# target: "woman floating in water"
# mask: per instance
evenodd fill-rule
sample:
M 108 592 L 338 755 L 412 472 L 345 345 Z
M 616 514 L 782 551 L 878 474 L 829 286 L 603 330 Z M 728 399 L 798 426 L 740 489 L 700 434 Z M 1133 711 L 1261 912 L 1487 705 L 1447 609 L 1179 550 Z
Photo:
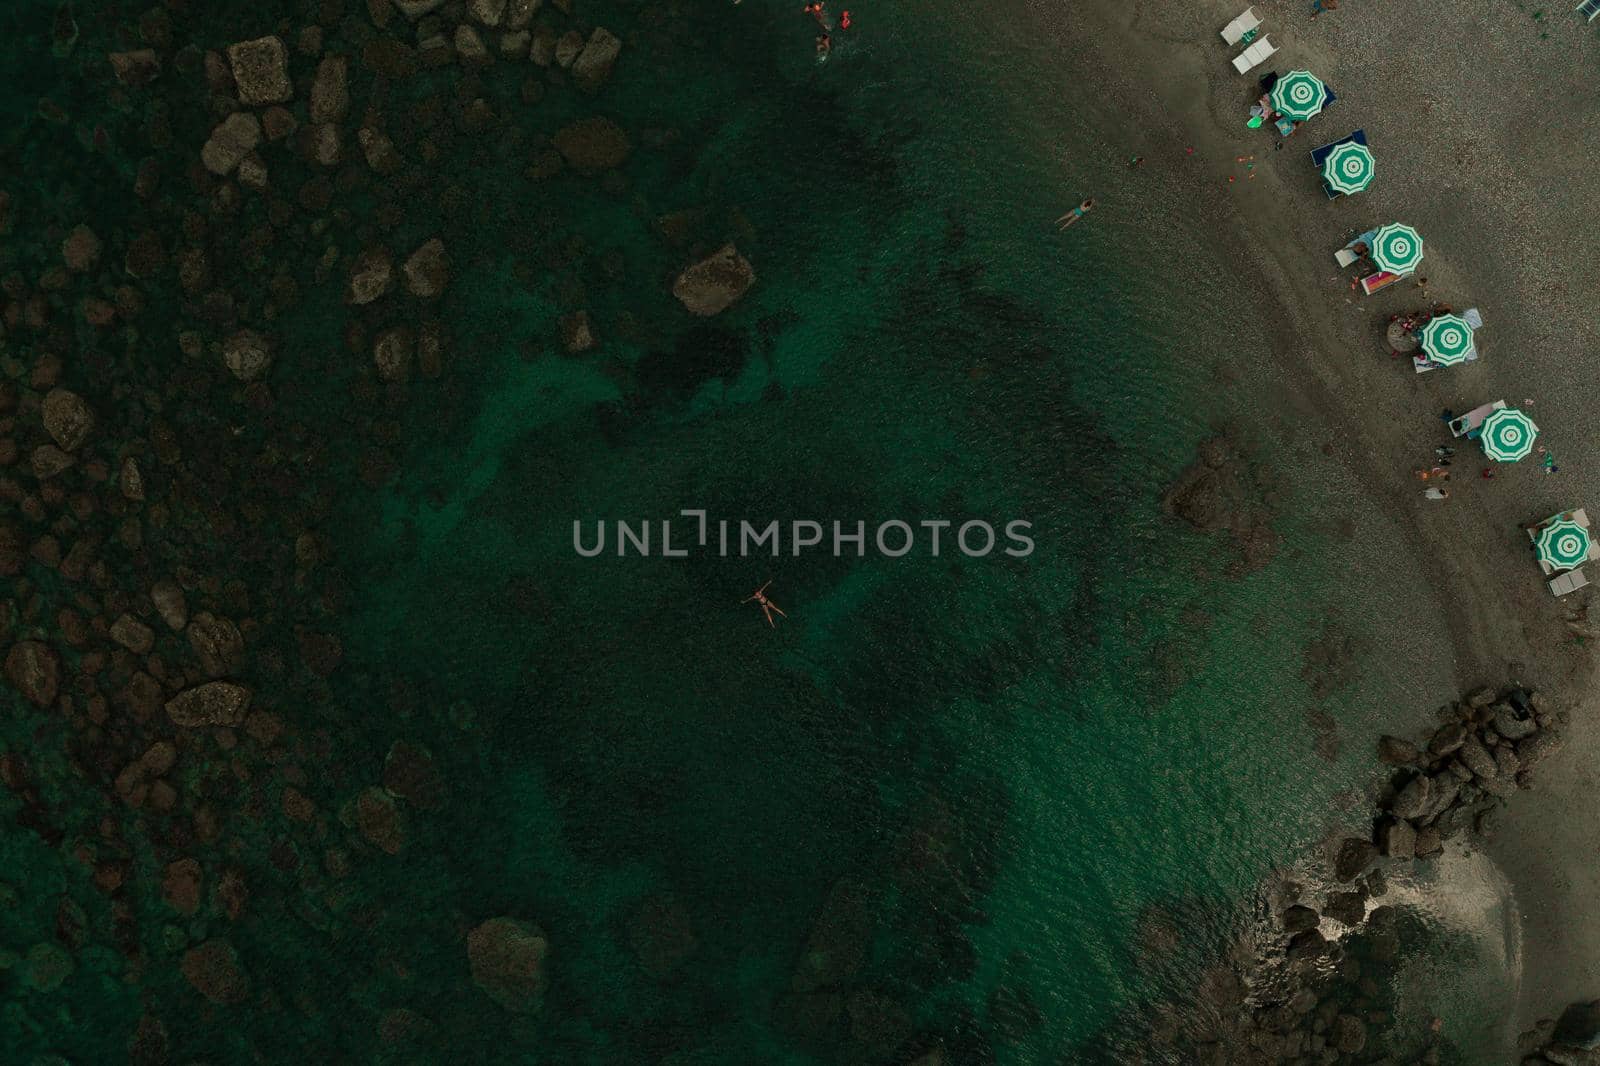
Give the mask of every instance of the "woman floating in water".
M 1080 205 L 1056 220 L 1059 230 L 1063 230 L 1080 220 L 1095 206 L 1094 198 L 1087 198 Z
M 740 603 L 756 602 L 762 609 L 770 627 L 776 628 L 773 618 L 773 613 L 786 618 L 786 614 L 766 597 L 765 590 L 771 583 L 771 579 Z

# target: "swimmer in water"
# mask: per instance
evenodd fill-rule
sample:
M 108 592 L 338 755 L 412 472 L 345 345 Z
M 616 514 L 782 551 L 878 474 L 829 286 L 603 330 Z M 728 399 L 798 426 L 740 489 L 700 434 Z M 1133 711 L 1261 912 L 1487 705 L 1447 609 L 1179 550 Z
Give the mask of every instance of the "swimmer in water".
M 826 59 L 831 49 L 831 39 L 829 35 L 825 33 L 820 35 L 816 39 L 816 51 L 820 61 Z
M 1074 224 L 1085 216 L 1094 206 L 1095 202 L 1093 198 L 1089 198 L 1066 214 L 1057 219 L 1058 229 L 1062 230 Z
M 786 618 L 786 614 L 766 597 L 765 590 L 771 583 L 771 579 L 740 603 L 748 603 L 753 601 L 760 605 L 768 622 L 770 627 L 776 628 L 773 618 L 773 613 Z

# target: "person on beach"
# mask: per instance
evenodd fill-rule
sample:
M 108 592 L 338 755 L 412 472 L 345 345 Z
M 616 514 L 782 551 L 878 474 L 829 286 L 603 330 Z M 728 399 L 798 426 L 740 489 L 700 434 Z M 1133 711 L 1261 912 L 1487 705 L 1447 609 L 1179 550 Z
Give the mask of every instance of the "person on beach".
M 1337 9 L 1338 5 L 1338 0 L 1313 0 L 1310 19 L 1314 20 L 1321 14 L 1325 12 Z
M 1456 453 L 1454 448 L 1446 445 L 1438 445 L 1435 450 L 1436 458 L 1443 460 L 1444 459 L 1452 456 Z
M 1074 224 L 1085 216 L 1096 204 L 1092 197 L 1084 200 L 1081 204 L 1057 219 L 1058 229 L 1062 230 Z
M 1437 486 L 1431 486 L 1424 491 L 1424 496 L 1430 500 L 1445 500 L 1449 498 L 1449 494 L 1448 490 Z
M 1140 167 L 1144 162 L 1144 156 L 1135 155 L 1130 158 L 1129 165 L 1130 170 Z
M 1481 477 L 1486 480 L 1495 478 L 1495 473 L 1492 467 L 1484 467 L 1481 473 Z

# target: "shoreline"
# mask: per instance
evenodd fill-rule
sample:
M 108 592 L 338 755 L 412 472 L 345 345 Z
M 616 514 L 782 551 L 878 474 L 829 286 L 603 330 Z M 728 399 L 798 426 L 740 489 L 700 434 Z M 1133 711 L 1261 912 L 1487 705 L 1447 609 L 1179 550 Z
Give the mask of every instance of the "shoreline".
M 1592 35 L 1553 17 L 1547 38 L 1528 33 L 1523 14 L 1489 9 L 1436 13 L 1437 21 L 1461 23 L 1456 43 L 1438 63 L 1406 67 L 1402 48 L 1374 63 L 1374 41 L 1404 41 L 1410 30 L 1402 14 L 1366 6 L 1345 8 L 1312 23 L 1295 4 L 1256 4 L 1280 53 L 1250 75 L 1235 76 L 1217 31 L 1241 5 L 1210 4 L 1180 13 L 1152 1 L 1126 5 L 1099 0 L 1067 22 L 1035 2 L 1032 21 L 1062 44 L 1063 60 L 1102 90 L 1096 118 L 1108 130 L 1135 130 L 1147 180 L 1183 188 L 1217 258 L 1234 263 L 1227 284 L 1245 286 L 1278 343 L 1277 360 L 1296 380 L 1295 413 L 1325 425 L 1332 455 L 1364 486 L 1364 500 L 1402 533 L 1436 598 L 1454 655 L 1455 688 L 1436 699 L 1513 679 L 1574 702 L 1564 753 L 1541 768 L 1536 791 L 1520 793 L 1503 809 L 1500 832 L 1483 848 L 1509 879 L 1520 915 L 1524 974 L 1512 1013 L 1520 1030 L 1593 993 L 1600 978 L 1600 933 L 1587 937 L 1568 920 L 1600 904 L 1600 875 L 1582 858 L 1600 839 L 1583 812 L 1600 813 L 1587 764 L 1600 749 L 1588 685 L 1595 666 L 1567 624 L 1588 593 L 1553 600 L 1519 540 L 1521 521 L 1598 499 L 1594 447 L 1580 438 L 1584 417 L 1600 390 L 1582 379 L 1581 353 L 1600 341 L 1574 290 L 1532 254 L 1564 226 L 1577 264 L 1600 199 L 1592 182 L 1562 185 L 1569 202 L 1546 220 L 1515 205 L 1541 203 L 1539 186 L 1566 169 L 1553 156 L 1595 156 L 1553 136 L 1543 152 L 1516 140 L 1562 83 L 1579 85 L 1577 64 L 1592 59 Z M 1526 463 L 1492 482 L 1466 485 L 1443 507 L 1426 502 L 1409 472 L 1440 436 L 1433 420 L 1442 408 L 1462 410 L 1490 396 L 1536 397 L 1534 412 L 1564 468 L 1550 479 Z M 1484 309 L 1484 356 L 1478 363 L 1421 376 L 1383 354 L 1382 332 L 1390 314 L 1439 299 Z M 1409 285 L 1370 297 L 1350 296 L 1331 259 L 1348 234 L 1394 218 L 1418 226 L 1427 241 L 1426 294 Z M 1325 76 L 1340 100 L 1276 152 L 1272 135 L 1242 124 L 1257 76 L 1304 66 Z M 1365 194 L 1325 202 L 1304 152 L 1353 128 L 1366 128 L 1378 161 L 1378 180 Z M 1472 165 L 1495 173 L 1457 188 L 1458 157 L 1432 151 L 1440 140 L 1472 145 Z M 1258 178 L 1226 184 L 1227 163 L 1242 155 L 1254 155 Z M 1427 718 L 1420 706 L 1386 731 L 1411 736 Z M 1496 97 L 1497 70 L 1515 69 L 1525 83 Z M 1165 162 L 1193 144 L 1198 164 L 1182 172 Z M 1584 145 L 1600 149 L 1600 130 L 1579 130 Z M 1434 25 L 1429 40 L 1450 38 L 1452 27 Z M 1558 341 L 1550 325 L 1559 321 L 1573 330 Z M 1500 64 L 1477 57 L 1487 46 Z M 1102 216 L 1122 205 L 1103 201 Z

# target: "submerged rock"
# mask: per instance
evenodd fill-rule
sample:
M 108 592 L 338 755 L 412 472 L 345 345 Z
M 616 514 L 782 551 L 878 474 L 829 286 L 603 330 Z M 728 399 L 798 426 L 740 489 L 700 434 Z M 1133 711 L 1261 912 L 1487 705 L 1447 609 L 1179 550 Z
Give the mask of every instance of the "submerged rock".
M 197 912 L 202 898 L 202 869 L 199 862 L 191 857 L 174 861 L 164 869 L 161 890 L 163 900 L 181 915 L 191 916 Z
M 62 258 L 69 270 L 79 273 L 90 271 L 98 264 L 102 250 L 101 243 L 95 233 L 87 226 L 81 224 L 72 229 L 62 243 Z
M 391 746 L 385 760 L 382 777 L 383 787 L 389 792 L 405 800 L 420 809 L 434 809 L 442 803 L 445 792 L 444 783 L 435 766 L 433 756 L 426 748 L 398 739 Z
M 571 71 L 574 83 L 582 90 L 591 94 L 597 92 L 609 77 L 621 50 L 622 42 L 604 27 L 596 27 L 571 64 Z
M 231 335 L 223 344 L 223 362 L 237 380 L 247 382 L 255 380 L 263 375 L 271 365 L 271 352 L 265 337 L 253 330 L 243 329 Z
M 72 456 L 53 444 L 44 444 L 33 450 L 29 458 L 30 466 L 36 478 L 41 481 L 54 477 L 72 467 L 75 461 Z
M 182 589 L 174 581 L 163 579 L 154 583 L 150 590 L 150 597 L 158 612 L 168 627 L 175 631 L 182 631 L 187 624 L 188 617 L 186 598 Z
M 248 997 L 249 981 L 240 965 L 237 953 L 227 941 L 213 939 L 203 942 L 185 953 L 181 962 L 181 971 L 192 987 L 211 1002 L 224 1005 L 238 1004 Z
M 231 620 L 202 611 L 196 614 L 186 629 L 187 638 L 205 673 L 210 677 L 219 678 L 237 671 L 243 662 L 245 648 L 242 636 L 238 628 Z
M 414 21 L 434 11 L 443 6 L 446 0 L 391 0 L 395 7 L 409 19 Z
M 331 55 L 322 59 L 318 66 L 310 93 L 310 118 L 313 123 L 336 123 L 345 117 L 350 102 L 347 83 L 348 59 L 341 55 Z
M 443 240 L 436 237 L 427 241 L 408 257 L 402 269 L 408 291 L 413 295 L 425 299 L 434 298 L 441 294 L 448 283 L 449 277 L 448 263 Z
M 414 340 L 412 332 L 408 327 L 396 326 L 381 331 L 375 339 L 373 353 L 374 366 L 379 378 L 385 381 L 399 383 L 408 380 L 414 351 Z
M 159 75 L 161 68 L 161 60 L 159 55 L 154 49 L 147 48 L 109 54 L 108 59 L 115 75 L 121 83 L 131 88 L 141 88 L 151 82 Z
M 39 641 L 25 640 L 13 645 L 5 658 L 5 674 L 7 679 L 30 703 L 46 708 L 56 700 L 59 682 L 59 658 L 53 649 Z
M 596 344 L 592 333 L 587 312 L 581 310 L 562 317 L 560 324 L 564 347 L 569 354 L 578 354 L 592 349 Z
M 262 132 L 259 120 L 252 114 L 240 112 L 230 115 L 215 127 L 201 151 L 202 164 L 213 174 L 224 176 L 232 172 L 261 142 Z
M 382 788 L 372 787 L 363 791 L 357 799 L 355 813 L 357 827 L 367 841 L 387 854 L 396 855 L 403 849 L 405 841 L 404 823 L 392 797 Z
M 468 958 L 474 983 L 501 1007 L 517 1013 L 527 1013 L 538 1009 L 547 981 L 545 966 L 548 944 L 543 932 L 535 926 L 509 917 L 498 917 L 487 920 L 472 930 L 467 937 Z
M 572 123 L 559 130 L 553 137 L 554 145 L 569 166 L 581 172 L 595 173 L 615 168 L 625 162 L 631 152 L 631 144 L 625 132 L 609 119 L 602 116 L 592 116 Z
M 496 27 L 500 26 L 504 17 L 507 5 L 507 0 L 468 0 L 468 14 L 483 25 L 491 27 Z
M 113 640 L 135 654 L 147 654 L 154 648 L 154 632 L 150 627 L 124 611 L 109 628 L 109 633 Z
M 286 102 L 293 96 L 293 90 L 287 74 L 287 53 L 283 41 L 274 35 L 229 45 L 227 53 L 240 101 L 250 107 Z
M 708 317 L 721 313 L 741 298 L 754 283 L 755 275 L 752 267 L 738 252 L 734 244 L 729 243 L 710 256 L 690 266 L 679 274 L 672 287 L 673 295 L 694 315 Z
M 234 683 L 223 681 L 213 681 L 184 691 L 167 702 L 165 706 L 170 719 L 177 725 L 190 728 L 219 726 L 236 727 L 242 722 L 251 702 L 251 690 Z
M 355 305 L 363 305 L 373 302 L 387 293 L 390 287 L 393 273 L 392 260 L 388 249 L 381 247 L 373 247 L 364 250 L 356 257 L 351 266 L 347 298 L 348 302 Z
M 95 418 L 87 403 L 77 394 L 63 388 L 58 387 L 51 390 L 42 401 L 41 414 L 46 430 L 62 449 L 69 452 L 77 451 L 87 440 L 95 424 Z

